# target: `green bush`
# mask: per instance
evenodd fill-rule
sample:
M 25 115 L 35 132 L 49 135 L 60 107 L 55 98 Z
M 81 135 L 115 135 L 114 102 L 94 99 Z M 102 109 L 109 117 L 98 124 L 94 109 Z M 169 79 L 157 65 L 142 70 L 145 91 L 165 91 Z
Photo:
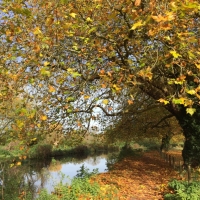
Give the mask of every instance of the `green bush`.
M 169 181 L 168 187 L 174 191 L 175 192 L 171 194 L 171 193 L 166 194 L 164 197 L 165 200 L 199 200 L 200 198 L 200 182 L 195 181 L 195 182 L 188 183 L 187 181 L 182 181 L 174 180 L 170 182 Z

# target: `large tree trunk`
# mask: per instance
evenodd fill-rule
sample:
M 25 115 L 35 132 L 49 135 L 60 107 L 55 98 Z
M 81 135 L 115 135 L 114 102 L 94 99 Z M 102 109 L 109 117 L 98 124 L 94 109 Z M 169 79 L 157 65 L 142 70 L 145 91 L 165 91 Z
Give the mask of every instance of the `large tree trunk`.
M 189 165 L 187 164 L 195 165 L 199 165 L 200 163 L 200 107 L 198 106 L 196 107 L 196 111 L 191 117 L 191 115 L 186 113 L 186 109 L 185 108 L 181 108 L 176 116 L 176 117 L 179 122 L 179 123 L 183 130 L 183 133 L 185 137 L 185 141 L 182 153 L 184 164 Z

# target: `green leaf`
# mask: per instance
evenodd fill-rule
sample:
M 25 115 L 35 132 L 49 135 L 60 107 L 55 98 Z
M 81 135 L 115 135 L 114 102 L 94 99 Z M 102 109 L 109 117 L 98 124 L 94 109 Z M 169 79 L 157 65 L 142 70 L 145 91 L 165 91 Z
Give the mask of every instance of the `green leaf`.
M 183 104 L 184 102 L 182 98 L 178 99 L 174 99 L 171 101 L 175 104 Z
M 74 72 L 71 74 L 73 78 L 75 78 L 79 76 L 80 76 L 82 75 L 77 72 Z
M 73 97 L 68 97 L 66 100 L 66 102 L 71 102 L 75 101 L 75 98 Z

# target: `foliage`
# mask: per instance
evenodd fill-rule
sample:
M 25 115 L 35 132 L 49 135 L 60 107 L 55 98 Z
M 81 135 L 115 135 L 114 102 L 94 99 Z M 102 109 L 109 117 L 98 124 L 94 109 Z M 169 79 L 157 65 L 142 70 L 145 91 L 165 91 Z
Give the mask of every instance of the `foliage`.
M 97 174 L 98 173 L 98 169 L 93 169 L 92 173 L 91 171 L 90 173 L 88 168 L 87 168 L 83 165 L 79 168 L 81 169 L 77 171 L 77 173 L 76 177 L 81 178 L 90 178 L 92 176 Z
M 133 149 L 129 146 L 126 144 L 121 148 L 119 155 L 118 156 L 118 160 L 121 160 L 127 157 L 137 156 L 138 155 L 138 151 Z
M 169 200 L 176 200 L 180 199 L 185 200 L 198 200 L 200 197 L 200 183 L 198 182 L 191 182 L 189 183 L 185 181 L 172 180 L 174 181 L 169 182 L 169 188 L 173 190 L 173 193 L 166 194 L 164 198 L 164 199 Z
M 31 158 L 35 158 L 42 159 L 49 158 L 52 154 L 52 146 L 53 145 L 40 143 L 35 145 L 31 148 L 30 147 L 29 153 L 28 153 L 30 157 Z
M 139 145 L 143 145 L 144 146 L 149 150 L 158 150 L 160 148 L 161 142 L 159 140 L 155 139 L 154 140 L 145 138 L 139 141 L 138 142 Z
M 156 105 L 154 101 L 150 98 L 145 95 L 140 95 L 140 98 L 134 100 L 134 105 L 128 106 L 129 112 L 123 115 L 118 117 L 118 118 L 113 124 L 110 128 L 106 129 L 106 133 L 105 135 L 106 139 L 110 142 L 122 141 L 126 142 L 127 141 L 134 141 L 139 142 L 147 138 L 157 140 L 155 139 L 160 139 L 167 134 L 171 136 L 178 136 L 182 135 L 182 130 L 175 117 L 172 117 L 167 110 L 160 106 Z M 140 111 L 137 110 L 140 109 Z

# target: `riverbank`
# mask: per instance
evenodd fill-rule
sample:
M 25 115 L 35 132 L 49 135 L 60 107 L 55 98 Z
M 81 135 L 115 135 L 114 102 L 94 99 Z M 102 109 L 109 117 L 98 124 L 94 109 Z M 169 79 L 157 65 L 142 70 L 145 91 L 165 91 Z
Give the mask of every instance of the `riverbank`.
M 179 179 L 179 173 L 173 169 L 160 157 L 159 152 L 155 151 L 151 151 L 149 152 L 145 152 L 132 157 L 125 158 L 113 165 L 113 168 L 110 172 L 102 173 L 96 176 L 95 180 L 102 185 L 113 185 L 119 189 L 118 196 L 120 200 L 147 200 L 145 199 L 152 200 L 159 200 L 164 199 L 163 196 L 166 190 L 167 190 L 167 186 L 169 181 L 174 178 Z

